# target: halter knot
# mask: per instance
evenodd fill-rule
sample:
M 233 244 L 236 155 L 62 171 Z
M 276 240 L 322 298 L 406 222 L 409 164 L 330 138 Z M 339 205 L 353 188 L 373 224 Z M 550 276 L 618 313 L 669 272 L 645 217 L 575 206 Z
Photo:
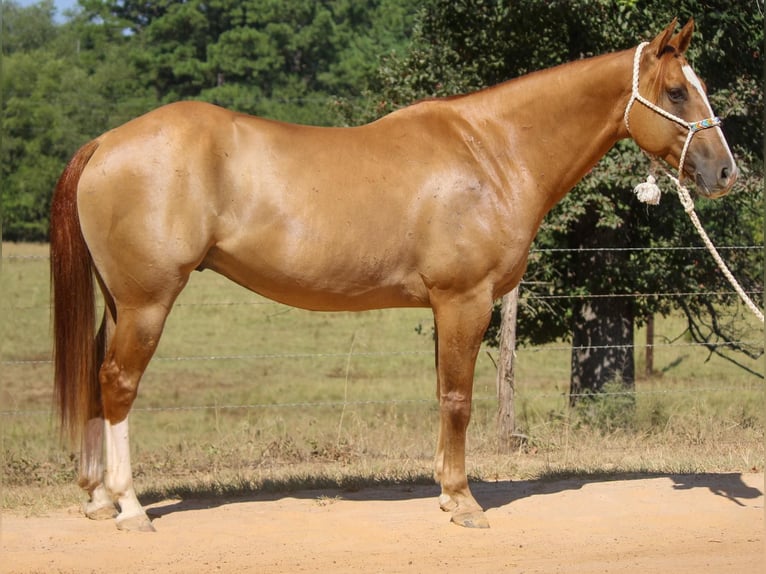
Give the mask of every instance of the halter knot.
M 656 183 L 656 179 L 653 175 L 649 175 L 646 181 L 639 184 L 634 188 L 634 192 L 639 200 L 640 201 L 652 205 L 658 205 L 661 197 L 661 191 L 659 187 Z

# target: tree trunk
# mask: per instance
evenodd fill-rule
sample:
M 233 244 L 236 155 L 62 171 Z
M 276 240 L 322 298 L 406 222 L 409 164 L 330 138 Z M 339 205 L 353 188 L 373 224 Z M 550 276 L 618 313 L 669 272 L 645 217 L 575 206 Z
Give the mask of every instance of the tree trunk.
M 514 405 L 515 383 L 515 365 L 516 325 L 519 288 L 518 286 L 503 297 L 502 304 L 499 349 L 499 360 L 497 378 L 498 411 L 497 418 L 498 448 L 500 454 L 509 454 L 516 446 L 514 438 L 515 426 L 515 410 Z
M 570 405 L 574 405 L 582 395 L 600 392 L 607 383 L 620 382 L 627 388 L 633 388 L 635 375 L 634 352 L 634 312 L 632 299 L 625 297 L 595 298 L 576 303 L 574 314 L 573 339 L 571 356 Z
M 619 295 L 620 286 L 624 289 L 626 279 L 630 277 L 632 264 L 628 252 L 619 249 L 630 246 L 630 237 L 626 228 L 600 225 L 600 214 L 596 209 L 590 209 L 578 219 L 569 236 L 569 247 L 583 250 L 572 259 L 569 270 L 569 277 L 573 285 L 595 295 L 574 299 L 572 311 L 572 338 L 570 388 L 570 405 L 574 406 L 582 396 L 601 392 L 606 384 L 621 383 L 625 390 L 632 390 L 634 386 L 635 370 L 634 357 L 634 337 L 635 303 L 632 297 Z

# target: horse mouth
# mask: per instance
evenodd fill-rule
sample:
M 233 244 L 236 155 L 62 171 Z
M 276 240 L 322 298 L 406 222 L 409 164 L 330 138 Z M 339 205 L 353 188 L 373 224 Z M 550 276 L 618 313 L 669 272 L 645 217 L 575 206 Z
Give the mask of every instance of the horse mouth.
M 709 199 L 716 199 L 727 195 L 731 190 L 737 178 L 736 174 L 729 178 L 724 185 L 717 184 L 713 186 L 708 185 L 704 177 L 700 172 L 694 173 L 696 186 L 701 195 Z

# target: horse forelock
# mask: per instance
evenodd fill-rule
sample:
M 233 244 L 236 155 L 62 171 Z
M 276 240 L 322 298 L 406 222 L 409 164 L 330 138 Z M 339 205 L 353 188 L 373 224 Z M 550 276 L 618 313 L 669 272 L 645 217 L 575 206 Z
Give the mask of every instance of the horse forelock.
M 663 47 L 662 51 L 658 54 L 658 58 L 661 58 L 667 54 L 670 54 L 674 56 L 679 56 L 681 55 L 679 51 L 673 46 L 668 44 Z

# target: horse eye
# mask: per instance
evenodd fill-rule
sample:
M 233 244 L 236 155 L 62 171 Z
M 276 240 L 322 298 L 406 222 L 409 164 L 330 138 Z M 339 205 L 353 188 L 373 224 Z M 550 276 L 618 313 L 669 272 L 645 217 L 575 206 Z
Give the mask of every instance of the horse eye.
M 682 88 L 678 87 L 679 88 L 671 88 L 667 90 L 667 94 L 670 100 L 675 103 L 679 103 L 686 100 L 686 90 Z

